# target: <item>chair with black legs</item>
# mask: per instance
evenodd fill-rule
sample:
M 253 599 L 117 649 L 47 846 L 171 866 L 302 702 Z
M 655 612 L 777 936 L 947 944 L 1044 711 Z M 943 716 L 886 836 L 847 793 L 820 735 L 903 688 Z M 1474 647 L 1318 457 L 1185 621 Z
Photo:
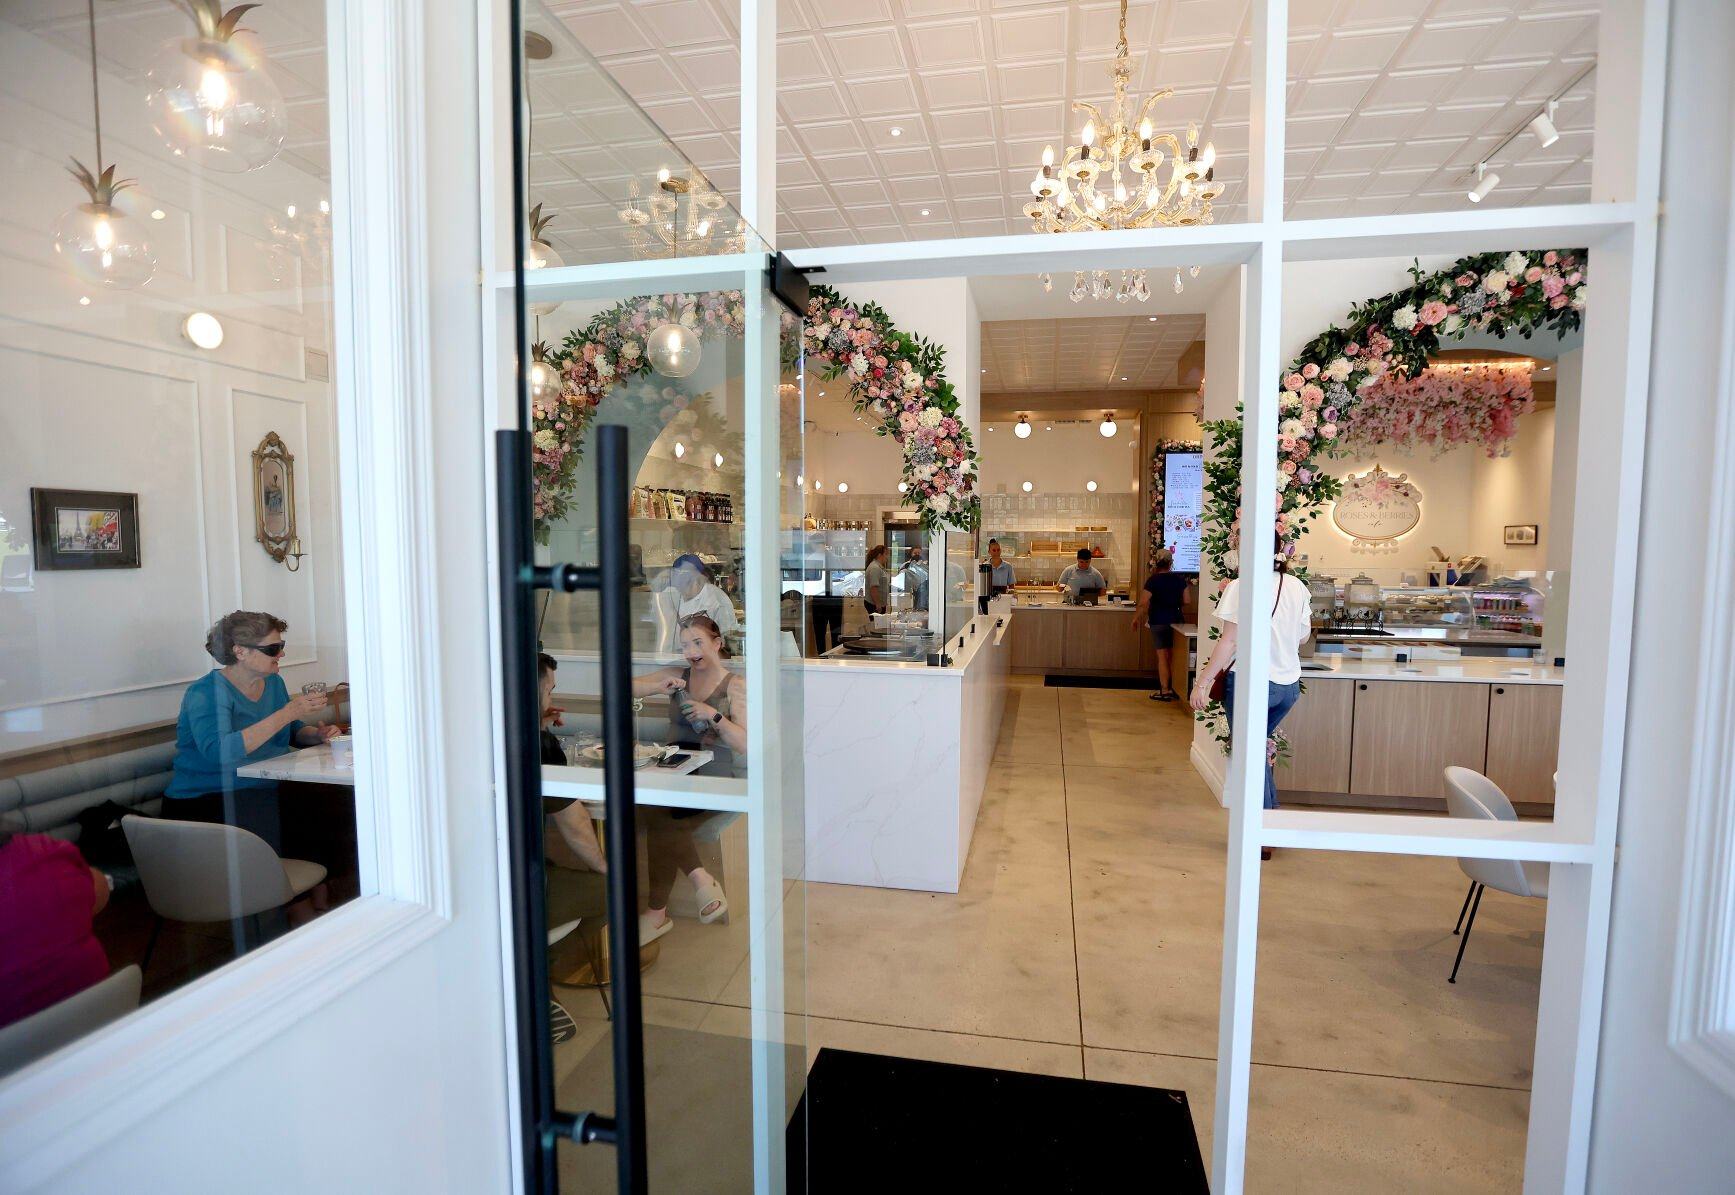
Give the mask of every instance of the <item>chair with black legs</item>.
M 1448 983 L 1455 983 L 1484 891 L 1490 887 L 1516 896 L 1546 899 L 1548 886 L 1548 864 L 1528 861 L 1459 858 L 1459 866 L 1471 881 L 1453 933 L 1462 936 Z M 1451 765 L 1443 770 L 1449 816 L 1490 821 L 1517 821 L 1517 815 L 1507 795 L 1489 778 L 1471 769 Z

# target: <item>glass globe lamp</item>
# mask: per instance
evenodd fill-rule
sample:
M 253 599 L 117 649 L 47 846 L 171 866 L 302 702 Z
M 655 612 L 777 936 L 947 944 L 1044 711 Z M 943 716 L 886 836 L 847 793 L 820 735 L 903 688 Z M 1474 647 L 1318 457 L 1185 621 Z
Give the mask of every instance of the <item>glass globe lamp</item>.
M 527 245 L 524 266 L 526 272 L 561 267 L 565 265 L 563 260 L 547 241 L 544 234 L 546 228 L 554 219 L 553 214 L 543 215 L 541 204 L 537 204 L 529 211 L 529 225 L 530 237 Z M 561 301 L 533 301 L 526 304 L 527 310 L 532 316 L 539 317 L 549 315 L 561 306 Z
M 144 285 L 153 277 L 157 262 L 144 237 L 142 225 L 124 201 L 123 192 L 132 186 L 131 180 L 115 180 L 113 164 L 94 176 L 76 160 L 71 172 L 84 188 L 89 199 L 64 213 L 56 224 L 54 246 L 57 255 L 79 279 L 108 289 L 125 290 Z
M 699 366 L 701 355 L 699 338 L 692 330 L 679 323 L 665 323 L 654 330 L 647 339 L 647 354 L 654 370 L 665 377 L 683 378 L 692 374 Z
M 286 106 L 261 57 L 252 50 L 248 41 L 235 42 L 236 22 L 249 4 L 222 13 L 218 0 L 189 0 L 187 7 L 197 23 L 196 36 L 165 42 L 148 70 L 146 102 L 153 128 L 172 152 L 199 165 L 227 173 L 242 173 L 259 169 L 274 160 L 282 149 L 288 126 Z
M 532 358 L 528 373 L 528 381 L 530 397 L 534 406 L 541 407 L 548 406 L 556 401 L 561 392 L 561 381 L 559 373 L 547 359 L 547 344 L 539 342 L 532 347 Z

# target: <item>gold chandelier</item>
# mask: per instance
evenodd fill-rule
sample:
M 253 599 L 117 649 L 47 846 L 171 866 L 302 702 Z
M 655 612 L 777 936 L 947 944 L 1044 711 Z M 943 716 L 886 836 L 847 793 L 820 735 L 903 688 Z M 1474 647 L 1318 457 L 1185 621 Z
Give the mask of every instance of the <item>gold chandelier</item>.
M 742 253 L 746 239 L 745 222 L 736 218 L 732 228 L 726 228 L 728 201 L 711 186 L 703 174 L 694 167 L 689 177 L 678 177 L 665 167 L 658 172 L 655 191 L 642 198 L 637 180 L 630 181 L 627 204 L 617 212 L 636 255 L 642 258 L 655 258 Z
M 1068 146 L 1057 164 L 1051 145 L 1044 148 L 1042 166 L 1029 186 L 1034 197 L 1023 209 L 1036 231 L 1054 233 L 1161 226 L 1188 226 L 1213 223 L 1212 204 L 1225 188 L 1214 177 L 1215 150 L 1209 141 L 1201 148 L 1197 123 L 1188 123 L 1185 148 L 1172 132 L 1156 136 L 1149 114 L 1156 103 L 1173 95 L 1172 87 L 1156 91 L 1141 103 L 1130 102 L 1127 92 L 1131 76 L 1126 29 L 1128 2 L 1121 0 L 1116 58 L 1111 73 L 1115 85 L 1112 111 L 1107 117 L 1096 105 L 1078 100 L 1072 107 L 1089 115 L 1077 145 Z M 1165 162 L 1170 166 L 1166 183 L 1158 179 Z

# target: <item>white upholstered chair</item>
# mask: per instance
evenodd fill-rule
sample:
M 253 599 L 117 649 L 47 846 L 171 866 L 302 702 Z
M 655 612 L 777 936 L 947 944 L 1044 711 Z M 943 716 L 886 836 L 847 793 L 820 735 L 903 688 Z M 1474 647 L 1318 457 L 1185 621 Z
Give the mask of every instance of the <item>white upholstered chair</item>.
M 1462 935 L 1449 982 L 1454 983 L 1484 890 L 1489 887 L 1517 896 L 1547 899 L 1549 873 L 1547 864 L 1529 861 L 1459 858 L 1459 866 L 1471 881 L 1454 933 Z M 1517 815 L 1508 797 L 1490 778 L 1469 768 L 1449 766 L 1443 770 L 1449 816 L 1460 818 L 1499 821 L 1517 821 Z
M 287 905 L 326 879 L 326 867 L 306 860 L 280 858 L 265 840 L 245 829 L 222 824 L 134 816 L 123 817 L 122 825 L 150 907 L 157 917 L 141 964 L 147 968 L 164 919 L 185 922 L 251 921 L 255 941 L 259 937 L 258 914 Z
M 127 1014 L 139 1005 L 142 973 L 138 965 L 127 965 L 95 984 L 0 1030 L 0 1075 L 6 1075 L 49 1055 L 64 1046 Z

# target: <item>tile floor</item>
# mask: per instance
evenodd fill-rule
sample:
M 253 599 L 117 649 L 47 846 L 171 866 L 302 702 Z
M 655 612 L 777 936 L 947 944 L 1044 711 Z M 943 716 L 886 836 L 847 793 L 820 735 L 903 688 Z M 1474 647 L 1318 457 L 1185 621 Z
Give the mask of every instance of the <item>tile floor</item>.
M 1142 691 L 1046 687 L 1023 677 L 1012 692 L 962 891 L 947 895 L 825 885 L 806 886 L 806 1056 L 824 1045 L 1036 1072 L 1177 1087 L 1188 1093 L 1207 1158 L 1210 1148 L 1227 817 L 1187 762 L 1192 723 L 1182 706 L 1151 703 Z M 1457 942 L 1451 932 L 1467 883 L 1452 861 L 1286 851 L 1264 867 L 1248 1175 L 1249 1191 L 1515 1191 L 1520 1188 L 1545 906 L 1489 892 L 1457 985 L 1446 984 Z M 679 923 L 645 978 L 653 1086 L 692 1083 L 692 1070 L 677 1050 L 659 1066 L 656 1033 L 740 1036 L 747 1033 L 745 916 L 724 927 Z M 565 1084 L 607 1052 L 595 993 L 556 990 L 579 1023 L 579 1035 L 558 1052 Z M 727 1083 L 745 1093 L 745 1055 L 736 1055 Z

